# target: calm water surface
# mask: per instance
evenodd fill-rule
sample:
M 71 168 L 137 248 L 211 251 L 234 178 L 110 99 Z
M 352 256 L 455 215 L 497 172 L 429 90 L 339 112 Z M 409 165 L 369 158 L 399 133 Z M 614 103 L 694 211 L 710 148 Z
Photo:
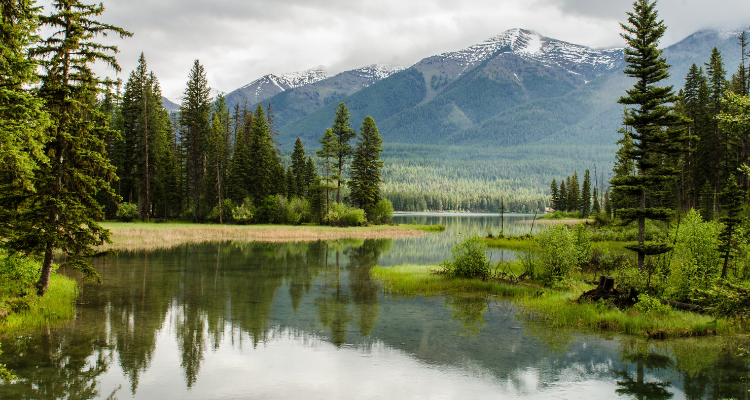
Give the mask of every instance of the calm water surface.
M 97 262 L 103 285 L 84 283 L 75 322 L 62 327 L 2 338 L 1 360 L 22 378 L 14 384 L 0 386 L 0 399 L 54 398 L 183 399 L 315 399 L 332 398 L 351 399 L 582 398 L 690 399 L 747 398 L 749 388 L 741 378 L 750 374 L 747 363 L 735 356 L 737 347 L 748 343 L 718 338 L 656 342 L 633 338 L 547 330 L 502 298 L 456 296 L 425 298 L 403 298 L 386 294 L 368 276 L 372 266 L 438 262 L 445 258 L 459 233 L 499 231 L 498 216 L 409 214 L 396 216 L 401 222 L 440 223 L 448 227 L 445 233 L 416 238 L 389 240 L 355 240 L 288 244 L 230 243 L 185 246 L 169 250 L 124 254 Z M 529 216 L 506 218 L 505 232 L 530 230 Z

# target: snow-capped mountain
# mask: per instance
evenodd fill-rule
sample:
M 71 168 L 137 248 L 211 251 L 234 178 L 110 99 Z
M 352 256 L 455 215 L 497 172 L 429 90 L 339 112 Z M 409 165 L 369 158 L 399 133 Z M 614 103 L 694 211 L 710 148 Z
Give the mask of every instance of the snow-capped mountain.
M 579 73 L 581 69 L 592 72 L 612 69 L 619 65 L 623 56 L 623 49 L 595 49 L 550 38 L 533 31 L 517 28 L 506 31 L 483 42 L 458 51 L 444 53 L 436 57 L 457 61 L 467 70 L 490 58 L 500 50 L 509 48 L 512 53 L 524 59 L 535 61 L 547 66 L 562 68 L 570 72 Z
M 368 66 L 352 70 L 350 72 L 368 81 L 370 83 L 362 85 L 365 87 L 373 83 L 386 78 L 395 73 L 406 69 L 406 67 L 398 66 L 392 66 L 384 64 L 373 64 Z

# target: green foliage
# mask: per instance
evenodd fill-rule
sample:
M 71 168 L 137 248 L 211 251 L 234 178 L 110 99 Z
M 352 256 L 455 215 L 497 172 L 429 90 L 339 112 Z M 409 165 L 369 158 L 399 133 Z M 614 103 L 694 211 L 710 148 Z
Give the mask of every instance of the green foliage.
M 693 301 L 695 290 L 706 290 L 713 286 L 721 274 L 721 255 L 719 251 L 719 235 L 722 225 L 714 221 L 704 222 L 698 212 L 691 210 L 682 220 L 679 226 L 672 229 L 669 236 L 674 239 L 675 247 L 672 253 L 670 282 L 665 294 L 670 298 L 680 301 Z
M 125 202 L 119 203 L 118 209 L 116 213 L 116 217 L 120 220 L 124 222 L 130 222 L 138 218 L 138 208 L 136 204 Z
M 345 227 L 348 226 L 358 226 L 365 223 L 366 219 L 364 210 L 352 207 L 342 204 L 335 203 L 330 205 L 330 209 L 326 217 L 326 220 L 329 225 Z
M 284 219 L 287 224 L 298 225 L 303 222 L 307 222 L 311 220 L 311 210 L 310 203 L 307 199 L 301 198 L 294 198 L 288 202 L 284 211 Z
M 238 204 L 231 209 L 232 220 L 240 224 L 248 224 L 253 221 L 256 211 L 251 198 L 247 197 Z
M 441 265 L 447 275 L 454 277 L 468 278 L 485 277 L 489 276 L 489 262 L 486 256 L 486 247 L 483 240 L 474 233 L 470 235 L 459 235 L 460 241 L 451 248 L 452 257 L 443 261 Z
M 3 288 L 3 297 L 10 295 L 15 296 L 19 294 L 28 291 L 32 293 L 31 289 L 39 278 L 41 266 L 39 262 L 30 258 L 13 255 L 9 256 L 4 256 L 0 257 L 0 284 Z
M 572 231 L 564 225 L 557 225 L 548 228 L 540 234 L 534 237 L 533 241 L 534 251 L 525 256 L 526 271 L 532 278 L 537 279 L 546 285 L 553 285 L 561 282 L 569 278 L 571 272 L 579 268 L 591 258 L 591 248 L 589 234 L 581 224 Z
M 393 217 L 394 212 L 392 203 L 386 199 L 381 199 L 375 204 L 365 210 L 367 217 L 368 221 L 378 224 L 383 224 L 390 223 Z
M 750 289 L 726 280 L 720 280 L 710 287 L 696 289 L 694 295 L 694 300 L 697 304 L 704 305 L 706 310 L 717 317 L 730 318 L 745 318 L 750 307 Z
M 660 300 L 657 298 L 644 293 L 643 293 L 638 296 L 638 302 L 634 305 L 633 309 L 641 313 L 658 317 L 667 314 L 671 311 L 671 307 L 666 304 L 662 304 Z

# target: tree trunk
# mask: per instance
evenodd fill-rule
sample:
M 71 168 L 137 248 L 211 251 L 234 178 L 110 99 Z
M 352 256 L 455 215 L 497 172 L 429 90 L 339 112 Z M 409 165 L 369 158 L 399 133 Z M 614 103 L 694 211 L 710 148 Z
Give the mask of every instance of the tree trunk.
M 52 266 L 54 259 L 54 241 L 49 241 L 51 242 L 47 242 L 44 259 L 42 266 L 40 277 L 36 285 L 37 289 L 37 293 L 40 297 L 44 295 L 48 289 L 51 276 Z
M 638 252 L 638 265 L 639 271 L 643 269 L 645 262 L 645 256 L 642 250 L 642 247 L 645 242 L 645 216 L 640 216 L 638 219 L 638 243 L 641 247 L 641 251 Z M 640 205 L 640 209 L 642 212 L 645 211 L 645 199 L 646 197 L 645 192 L 641 194 Z

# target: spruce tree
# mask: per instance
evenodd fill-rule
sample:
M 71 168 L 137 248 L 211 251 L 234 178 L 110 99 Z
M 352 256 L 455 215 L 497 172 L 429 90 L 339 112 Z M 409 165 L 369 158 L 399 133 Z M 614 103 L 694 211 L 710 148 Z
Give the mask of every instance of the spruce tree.
M 577 173 L 575 170 L 574 173 L 570 180 L 568 187 L 568 211 L 573 212 L 578 211 L 582 208 L 580 207 L 581 201 L 581 196 L 580 185 Z
M 332 182 L 338 180 L 338 173 L 334 166 L 333 175 L 331 172 L 331 159 L 336 158 L 336 153 L 337 141 L 332 129 L 328 128 L 319 140 L 322 149 L 316 152 L 317 157 L 323 161 L 325 168 L 325 178 L 321 180 L 320 184 L 321 190 L 325 192 L 325 215 L 328 215 L 329 207 L 330 191 L 335 188 Z
M 250 184 L 248 193 L 255 201 L 259 201 L 276 192 L 274 185 L 276 179 L 278 163 L 274 141 L 271 134 L 262 105 L 259 103 L 253 116 L 249 152 L 250 165 L 249 170 Z
M 304 186 L 305 176 L 304 178 L 305 161 L 305 151 L 300 137 L 297 137 L 291 158 L 292 164 L 292 170 L 294 174 L 295 184 L 295 188 L 294 193 L 301 197 L 305 191 Z
M 553 180 L 550 186 L 550 199 L 552 207 L 556 210 L 558 210 L 559 196 L 559 189 L 557 185 L 556 181 L 553 177 Z
M 99 22 L 94 19 L 105 11 L 101 5 L 88 5 L 72 0 L 57 0 L 53 4 L 53 13 L 47 16 L 40 16 L 40 21 L 53 33 L 31 52 L 40 60 L 44 69 L 39 93 L 53 122 L 47 133 L 50 139 L 44 150 L 49 162 L 41 167 L 35 179 L 35 191 L 22 203 L 12 227 L 14 234 L 5 244 L 12 249 L 31 254 L 43 255 L 43 265 L 37 287 L 39 295 L 43 295 L 48 289 L 55 252 L 59 251 L 67 256 L 63 264 L 82 270 L 90 277 L 97 275 L 87 261 L 95 254 L 94 248 L 109 240 L 109 232 L 97 223 L 104 217 L 102 208 L 95 198 L 100 192 L 115 196 L 107 180 L 115 179 L 115 170 L 106 156 L 105 147 L 108 140 L 117 133 L 106 126 L 109 116 L 102 113 L 98 103 L 98 95 L 105 92 L 104 82 L 91 71 L 92 64 L 98 61 L 119 71 L 119 65 L 111 52 L 116 53 L 116 46 L 107 46 L 90 41 L 95 35 L 113 32 L 122 38 L 132 34 L 120 28 Z
M 370 116 L 366 116 L 360 129 L 360 134 L 351 168 L 351 179 L 349 183 L 351 189 L 350 193 L 350 197 L 353 204 L 367 211 L 380 200 L 380 184 L 382 181 L 380 173 L 383 163 L 380 159 L 380 154 L 382 151 L 382 139 L 380 136 L 374 120 Z
M 639 199 L 637 208 L 618 209 L 618 216 L 625 222 L 638 221 L 638 245 L 627 247 L 638 254 L 638 268 L 643 268 L 646 255 L 659 254 L 669 250 L 666 246 L 645 245 L 645 219 L 665 220 L 670 216 L 670 210 L 656 207 L 647 207 L 647 199 L 652 191 L 672 179 L 675 172 L 659 163 L 659 155 L 667 152 L 671 145 L 666 128 L 682 124 L 683 120 L 673 112 L 671 104 L 677 100 L 670 86 L 661 87 L 657 85 L 669 77 L 668 66 L 658 47 L 659 41 L 667 28 L 659 18 L 654 3 L 647 0 L 637 0 L 634 4 L 634 12 L 628 12 L 628 24 L 620 24 L 625 32 L 620 35 L 626 40 L 625 59 L 627 66 L 623 71 L 628 76 L 637 79 L 633 88 L 626 91 L 627 95 L 620 98 L 618 102 L 629 106 L 623 121 L 624 125 L 633 127 L 628 133 L 633 140 L 633 149 L 627 153 L 626 157 L 634 161 L 637 169 L 637 175 L 613 179 L 613 188 L 621 195 L 635 195 Z
M 34 177 L 40 165 L 46 164 L 48 160 L 43 150 L 48 138 L 45 131 L 49 124 L 49 115 L 44 111 L 42 100 L 34 95 L 29 88 L 39 81 L 36 71 L 37 64 L 28 56 L 29 48 L 38 38 L 36 34 L 38 29 L 40 7 L 36 7 L 33 0 L 3 1 L 0 11 L 0 58 L 2 69 L 0 76 L 0 141 L 0 200 L 5 201 L 19 201 L 12 198 L 24 191 L 34 191 Z M 11 216 L 3 215 L 13 209 L 0 205 L 0 222 Z
M 560 184 L 558 203 L 558 208 L 555 210 L 562 211 L 567 211 L 567 188 L 564 180 L 562 180 Z
M 207 138 L 210 133 L 210 116 L 211 106 L 210 89 L 208 85 L 205 70 L 198 60 L 195 60 L 188 77 L 188 81 L 180 107 L 179 122 L 183 130 L 183 145 L 185 153 L 186 180 L 184 185 L 188 195 L 188 208 L 192 208 L 193 221 L 198 223 L 202 218 L 201 210 L 202 206 L 201 197 L 204 182 L 206 167 L 206 148 Z
M 586 218 L 589 216 L 591 209 L 591 186 L 590 171 L 586 168 L 584 176 L 584 180 L 582 186 L 580 200 L 580 209 L 582 218 Z
M 733 238 L 735 235 L 737 226 L 743 222 L 742 216 L 743 194 L 741 188 L 737 183 L 734 175 L 729 176 L 720 197 L 725 214 L 720 221 L 725 225 L 719 236 L 720 245 L 719 250 L 724 260 L 722 271 L 721 278 L 726 278 L 728 267 L 733 245 Z
M 334 123 L 332 127 L 332 132 L 335 138 L 334 156 L 337 161 L 337 172 L 335 176 L 337 183 L 337 203 L 341 203 L 341 186 L 344 181 L 343 177 L 343 173 L 346 162 L 353 155 L 354 151 L 349 142 L 357 135 L 356 131 L 352 129 L 349 121 L 350 115 L 347 107 L 344 103 L 340 103 L 337 108 Z
M 291 166 L 287 168 L 286 176 L 287 192 L 287 196 L 290 198 L 298 196 L 297 189 L 297 180 L 295 176 L 294 172 Z
M 314 160 L 313 160 L 312 156 L 308 156 L 307 160 L 305 164 L 303 185 L 303 189 L 305 194 L 307 194 L 310 186 L 318 177 L 317 174 Z

